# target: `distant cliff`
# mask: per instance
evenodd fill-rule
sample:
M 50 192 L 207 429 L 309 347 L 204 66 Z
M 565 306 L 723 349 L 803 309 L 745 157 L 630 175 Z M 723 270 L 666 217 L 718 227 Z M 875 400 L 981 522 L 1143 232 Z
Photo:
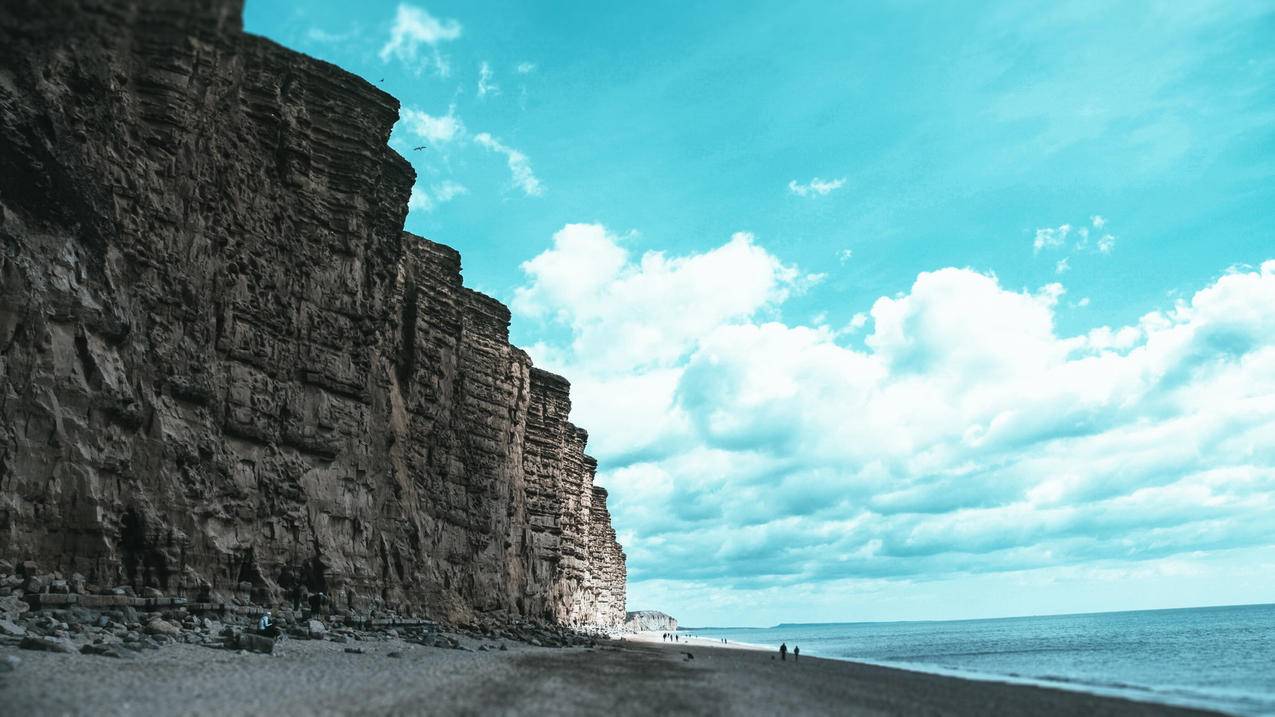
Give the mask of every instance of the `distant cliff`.
M 636 631 L 648 631 L 673 632 L 677 630 L 678 624 L 677 620 L 663 612 L 655 611 L 627 611 L 624 628 Z
M 401 231 L 414 172 L 386 143 L 398 113 L 398 101 L 352 74 L 241 31 L 241 0 L 9 0 L 0 11 L 0 557 L 85 576 L 90 584 L 148 586 L 175 594 L 278 604 L 323 591 L 339 610 L 393 609 L 464 621 L 490 616 L 616 626 L 624 622 L 625 558 L 610 523 L 605 490 L 591 485 L 596 463 L 583 453 L 587 434 L 570 423 L 567 380 L 540 370 L 508 340 L 509 311 L 495 300 L 462 287 L 457 252 Z

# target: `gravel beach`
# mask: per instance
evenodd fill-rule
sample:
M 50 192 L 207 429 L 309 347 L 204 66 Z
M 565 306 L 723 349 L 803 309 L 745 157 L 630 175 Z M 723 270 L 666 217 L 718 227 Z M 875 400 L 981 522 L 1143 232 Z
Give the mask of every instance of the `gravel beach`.
M 0 714 L 23 715 L 360 715 L 673 714 L 696 715 L 807 714 L 848 715 L 1184 715 L 1209 713 L 1034 687 L 974 681 L 808 657 L 797 663 L 775 661 L 768 652 L 692 643 L 669 645 L 637 639 L 598 642 L 596 647 L 540 648 L 516 642 L 457 637 L 464 650 L 429 647 L 396 639 L 348 643 L 301 640 L 281 640 L 273 654 L 253 654 L 178 643 L 123 659 L 0 648 L 0 660 L 20 659 L 12 671 L 0 674 Z

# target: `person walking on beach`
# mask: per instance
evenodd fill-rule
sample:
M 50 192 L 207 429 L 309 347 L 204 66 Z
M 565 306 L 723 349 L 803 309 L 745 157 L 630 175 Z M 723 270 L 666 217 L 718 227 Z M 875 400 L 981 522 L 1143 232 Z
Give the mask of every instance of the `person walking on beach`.
M 799 646 L 794 646 L 793 650 L 794 660 L 795 662 L 799 661 L 799 652 L 800 654 Z
M 788 650 L 786 643 L 781 643 L 779 650 L 781 660 L 786 661 L 786 657 Z

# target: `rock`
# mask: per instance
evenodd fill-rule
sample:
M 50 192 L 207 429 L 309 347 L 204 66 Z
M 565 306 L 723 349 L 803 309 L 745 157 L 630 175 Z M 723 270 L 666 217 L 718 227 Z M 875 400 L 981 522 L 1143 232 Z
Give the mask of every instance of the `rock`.
M 569 422 L 569 382 L 538 368 L 509 339 L 510 311 L 493 299 L 463 286 L 458 252 L 402 231 L 416 173 L 386 142 L 399 115 L 399 102 L 355 75 L 242 31 L 241 0 L 47 2 L 25 1 L 1 23 L 0 175 L 4 237 L 0 260 L 0 426 L 24 428 L 0 431 L 5 519 L 0 558 L 30 560 L 91 576 L 126 575 L 137 585 L 207 585 L 207 592 L 261 605 L 287 602 L 286 585 L 328 583 L 335 609 L 366 613 L 376 600 L 461 623 L 481 614 L 618 627 L 624 618 L 625 565 L 583 430 Z M 34 562 L 20 571 L 25 579 L 39 574 Z M 288 541 L 273 531 L 295 524 Z
M 329 640 L 335 643 L 346 643 L 349 639 L 343 635 L 330 635 Z
M 74 654 L 79 652 L 70 641 L 64 639 L 33 636 L 28 636 L 23 639 L 19 645 L 20 648 L 25 649 L 50 652 L 56 652 Z
M 676 619 L 662 612 L 646 610 L 627 612 L 624 625 L 625 629 L 634 631 L 675 632 L 679 626 Z
M 361 648 L 352 647 L 348 647 L 344 649 L 344 653 L 351 654 L 363 654 L 366 652 Z
M 5 635 L 13 637 L 22 637 L 27 634 L 27 630 L 23 627 L 7 619 L 0 619 L 0 635 Z
M 117 658 L 123 658 L 124 654 L 116 647 L 104 644 L 87 644 L 79 649 L 82 654 L 103 656 Z
M 159 598 L 163 597 L 163 593 L 159 589 L 152 587 L 143 587 L 140 592 L 142 597 L 147 598 Z
M 315 619 L 311 619 L 306 622 L 305 629 L 309 639 L 320 640 L 326 636 L 327 632 L 325 625 L 320 621 Z
M 161 635 L 170 636 L 178 634 L 181 630 L 179 626 L 160 618 L 156 618 L 147 623 L 143 631 L 149 635 Z
M 268 654 L 272 653 L 276 642 L 271 638 L 250 633 L 242 633 L 238 636 L 236 644 L 239 648 L 253 652 Z
M 399 651 L 392 651 L 387 653 L 387 657 L 392 658 L 403 658 L 403 653 Z
M 502 643 L 503 644 L 500 644 L 498 649 L 501 651 L 507 651 L 507 648 L 508 649 L 506 644 Z

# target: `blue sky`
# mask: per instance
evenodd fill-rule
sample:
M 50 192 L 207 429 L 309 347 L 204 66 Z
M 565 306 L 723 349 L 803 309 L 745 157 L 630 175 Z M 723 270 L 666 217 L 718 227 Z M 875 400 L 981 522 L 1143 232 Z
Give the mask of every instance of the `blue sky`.
M 573 379 L 574 419 L 587 429 L 630 561 L 630 608 L 665 609 L 686 623 L 754 625 L 804 621 L 937 618 L 1275 601 L 1275 262 L 1275 148 L 1275 7 L 1267 3 L 617 3 L 427 2 L 247 2 L 246 28 L 359 74 L 401 99 L 404 112 L 391 140 L 419 173 L 406 228 L 461 250 L 467 283 L 512 305 L 514 338 L 541 364 Z

